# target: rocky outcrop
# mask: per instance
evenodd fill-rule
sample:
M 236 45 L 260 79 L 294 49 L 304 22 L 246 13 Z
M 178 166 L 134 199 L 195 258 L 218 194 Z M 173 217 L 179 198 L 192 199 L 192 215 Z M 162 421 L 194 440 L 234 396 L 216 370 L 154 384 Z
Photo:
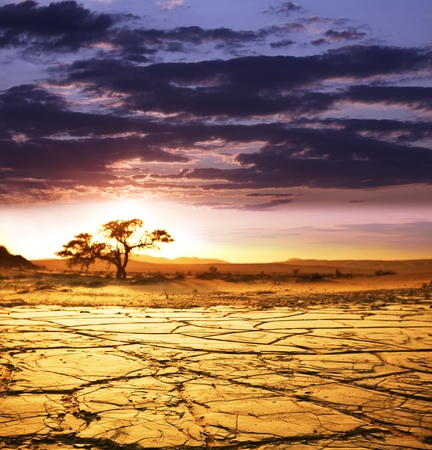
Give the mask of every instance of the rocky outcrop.
M 10 254 L 8 250 L 4 246 L 0 246 L 0 267 L 7 268 L 31 269 L 36 269 L 39 267 L 32 263 L 20 255 L 14 255 Z

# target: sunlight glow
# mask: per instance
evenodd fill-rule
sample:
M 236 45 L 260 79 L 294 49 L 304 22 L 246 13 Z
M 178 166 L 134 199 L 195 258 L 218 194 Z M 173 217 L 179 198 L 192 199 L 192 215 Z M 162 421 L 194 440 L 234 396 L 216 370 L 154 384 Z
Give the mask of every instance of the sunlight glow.
M 235 263 L 247 263 L 285 261 L 291 258 L 332 259 L 391 259 L 430 258 L 430 233 L 427 225 L 432 222 L 432 214 L 426 202 L 406 205 L 402 216 L 399 202 L 393 205 L 386 201 L 387 206 L 369 201 L 367 193 L 363 192 L 360 201 L 342 202 L 335 191 L 333 204 L 322 200 L 320 207 L 311 204 L 307 197 L 300 197 L 285 209 L 261 211 L 230 209 L 217 209 L 204 205 L 198 207 L 155 199 L 123 200 L 69 204 L 38 205 L 25 207 L 4 207 L 0 212 L 0 245 L 5 245 L 12 254 L 20 254 L 30 260 L 50 258 L 78 233 L 87 232 L 95 235 L 102 225 L 113 220 L 142 219 L 146 230 L 166 229 L 176 242 L 161 246 L 161 251 L 148 251 L 149 256 L 172 258 L 183 257 L 215 258 Z M 380 193 L 384 196 L 394 196 L 394 190 Z M 317 191 L 314 199 L 321 199 Z
M 197 233 L 182 219 L 174 218 L 172 211 L 168 210 L 166 205 L 162 208 L 156 204 L 141 200 L 122 200 L 113 202 L 97 203 L 52 205 L 3 209 L 2 214 L 8 220 L 2 220 L 0 232 L 0 244 L 7 246 L 11 253 L 24 255 L 28 259 L 42 259 L 55 257 L 54 253 L 61 250 L 62 246 L 79 233 L 86 232 L 96 235 L 102 225 L 113 220 L 127 220 L 137 218 L 144 220 L 144 228 L 149 231 L 156 229 L 166 229 L 175 240 L 172 244 L 161 245 L 161 250 L 148 252 L 153 256 L 172 258 L 183 256 L 197 256 L 208 247 L 201 241 Z M 32 216 L 32 223 L 28 222 L 28 216 Z

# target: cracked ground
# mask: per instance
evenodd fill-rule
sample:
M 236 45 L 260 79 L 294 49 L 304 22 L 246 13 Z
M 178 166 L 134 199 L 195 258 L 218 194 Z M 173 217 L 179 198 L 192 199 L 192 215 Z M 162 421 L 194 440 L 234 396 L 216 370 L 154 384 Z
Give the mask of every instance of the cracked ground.
M 110 449 L 240 448 L 249 449 L 432 449 L 432 312 L 430 301 L 422 304 L 397 302 L 380 307 L 354 306 L 342 308 L 318 306 L 302 310 L 285 307 L 265 309 L 223 306 L 183 309 L 127 308 L 4 307 L 0 312 L 1 346 L 0 448 L 38 449 L 42 450 L 79 448 Z

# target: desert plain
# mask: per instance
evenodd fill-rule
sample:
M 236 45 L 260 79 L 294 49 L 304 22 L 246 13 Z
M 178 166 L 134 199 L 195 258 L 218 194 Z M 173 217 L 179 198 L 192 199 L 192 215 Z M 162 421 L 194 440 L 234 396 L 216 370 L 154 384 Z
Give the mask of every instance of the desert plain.
M 333 261 L 293 260 L 276 264 L 158 264 L 130 262 L 128 280 L 116 281 L 104 266 L 85 274 L 72 273 L 61 261 L 39 261 L 37 270 L 1 269 L 0 274 L 0 340 L 1 346 L 0 449 L 188 449 L 211 448 L 240 449 L 432 449 L 432 260 L 402 261 Z

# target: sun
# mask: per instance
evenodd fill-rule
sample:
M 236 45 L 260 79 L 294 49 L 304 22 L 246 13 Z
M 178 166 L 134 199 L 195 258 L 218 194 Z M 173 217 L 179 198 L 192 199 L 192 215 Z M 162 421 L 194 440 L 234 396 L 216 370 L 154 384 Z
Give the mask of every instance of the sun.
M 116 220 L 142 219 L 145 230 L 164 229 L 173 237 L 174 242 L 160 245 L 160 251 L 149 251 L 148 254 L 173 259 L 179 257 L 193 257 L 206 258 L 215 254 L 215 249 L 212 243 L 218 232 L 212 229 L 210 235 L 207 230 L 209 218 L 208 211 L 205 215 L 201 210 L 176 203 L 162 202 L 157 199 L 142 199 L 137 200 L 93 201 L 73 203 L 39 205 L 3 208 L 0 212 L 0 244 L 5 245 L 12 254 L 20 254 L 31 260 L 56 258 L 55 253 L 62 250 L 63 246 L 80 233 L 90 233 L 95 236 L 103 224 Z M 215 220 L 209 220 L 215 226 Z M 221 251 L 220 245 L 217 250 Z
M 151 232 L 155 229 L 165 229 L 173 237 L 174 242 L 160 245 L 160 250 L 150 250 L 145 252 L 153 256 L 165 257 L 171 259 L 184 256 L 194 257 L 202 255 L 203 251 L 206 247 L 205 243 L 199 238 L 199 234 L 194 228 L 193 222 L 188 220 L 183 210 L 178 209 L 177 205 L 151 201 L 147 200 L 117 200 L 112 202 L 108 202 L 95 204 L 84 212 L 80 222 L 86 225 L 86 229 L 94 233 L 99 229 L 101 225 L 114 220 L 120 220 L 141 219 L 144 225 L 144 229 Z

